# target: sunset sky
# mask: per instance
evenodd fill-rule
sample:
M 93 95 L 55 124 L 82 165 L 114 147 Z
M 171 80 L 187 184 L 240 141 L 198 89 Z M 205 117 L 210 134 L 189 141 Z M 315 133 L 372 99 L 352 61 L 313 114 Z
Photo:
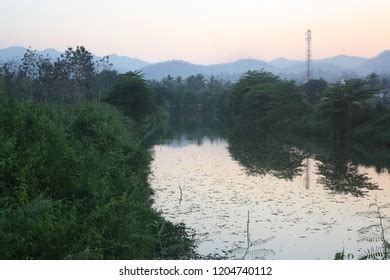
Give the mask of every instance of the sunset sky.
M 390 0 L 372 0 L 368 1 L 346 0 L 311 1 L 305 0 L 174 0 L 74 0 L 0 0 L 0 48 L 12 46 L 30 46 L 35 49 L 55 48 L 61 51 L 68 46 L 83 45 L 96 54 L 101 55 L 115 53 L 139 58 L 151 62 L 173 59 L 181 59 L 204 64 L 226 62 L 242 58 L 254 58 L 268 60 L 278 57 L 286 57 L 292 59 L 303 59 L 305 54 L 304 34 L 306 29 L 313 29 L 313 55 L 316 59 L 342 54 L 371 57 L 386 49 L 390 49 Z

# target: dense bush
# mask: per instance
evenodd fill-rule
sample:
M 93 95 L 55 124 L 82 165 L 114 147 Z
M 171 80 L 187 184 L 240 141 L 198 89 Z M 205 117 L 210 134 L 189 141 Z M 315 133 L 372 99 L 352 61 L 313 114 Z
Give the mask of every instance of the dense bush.
M 66 258 L 99 259 L 139 259 L 162 258 L 186 258 L 191 253 L 192 244 L 185 232 L 183 225 L 174 225 L 166 221 L 152 209 L 150 200 L 151 190 L 148 184 L 149 166 L 151 155 L 147 148 L 141 145 L 133 125 L 118 111 L 109 105 L 99 104 L 59 105 L 40 105 L 27 101 L 14 100 L 1 94 L 0 101 L 0 259 L 62 259 Z

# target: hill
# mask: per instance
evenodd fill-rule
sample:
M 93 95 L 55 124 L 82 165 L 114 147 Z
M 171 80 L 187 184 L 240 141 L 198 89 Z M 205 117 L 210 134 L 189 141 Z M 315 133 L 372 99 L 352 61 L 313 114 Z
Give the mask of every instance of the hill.
M 386 50 L 384 51 L 378 55 L 370 59 L 369 59 L 363 64 L 359 67 L 359 72 L 363 74 L 368 74 L 374 72 L 378 73 L 379 74 L 386 73 L 390 73 L 390 50 Z
M 113 69 L 121 73 L 138 70 L 144 72 L 146 79 L 161 79 L 169 75 L 174 76 L 181 76 L 185 78 L 191 75 L 200 74 L 207 76 L 213 75 L 223 77 L 224 79 L 235 80 L 243 73 L 249 70 L 259 70 L 261 69 L 272 72 L 284 78 L 297 80 L 299 82 L 304 81 L 306 70 L 306 62 L 302 60 L 292 60 L 281 57 L 275 59 L 267 62 L 262 60 L 254 59 L 242 59 L 227 63 L 204 65 L 196 64 L 181 60 L 173 60 L 154 63 L 149 63 L 140 59 L 116 54 L 112 54 L 108 56 L 113 65 Z M 369 59 L 363 57 L 342 55 L 321 59 L 313 60 L 313 78 L 323 78 L 331 82 L 339 80 L 343 77 L 354 77 L 363 76 L 373 72 L 380 74 L 385 73 L 390 74 L 390 50 L 387 50 L 374 57 Z M 17 60 L 21 58 L 27 49 L 25 47 L 16 46 L 7 48 L 0 49 L 0 64 L 10 60 Z M 55 59 L 61 55 L 60 51 L 50 48 L 38 52 L 44 55 Z

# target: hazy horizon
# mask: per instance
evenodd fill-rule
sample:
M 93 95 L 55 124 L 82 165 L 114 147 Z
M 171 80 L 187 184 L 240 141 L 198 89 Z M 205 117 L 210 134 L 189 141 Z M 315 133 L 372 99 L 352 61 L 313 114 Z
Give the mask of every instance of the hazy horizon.
M 390 8 L 390 2 L 384 0 L 362 1 L 355 0 L 318 2 L 303 0 L 293 1 L 279 0 L 269 1 L 241 0 L 238 6 L 236 1 L 217 0 L 212 2 L 203 0 L 193 1 L 170 0 L 166 1 L 147 0 L 81 1 L 71 0 L 67 1 L 29 0 L 10 1 L 6 0 L 0 4 L 1 9 L 6 12 L 0 19 L 0 48 L 15 46 L 30 46 L 34 49 L 54 48 L 62 52 L 67 46 L 83 45 L 97 55 L 117 54 L 140 59 L 153 63 L 168 60 L 183 60 L 198 64 L 224 63 L 246 58 L 252 58 L 268 61 L 281 57 L 293 60 L 301 60 L 305 58 L 305 30 L 312 29 L 313 35 L 313 59 L 319 59 L 342 55 L 358 56 L 370 58 L 390 48 L 390 19 L 388 15 Z
M 190 64 L 203 65 L 226 64 L 241 60 L 253 59 L 261 61 L 270 62 L 279 59 L 286 59 L 292 61 L 305 61 L 305 58 L 297 59 L 291 58 L 284 56 L 279 56 L 268 59 L 264 59 L 260 57 L 238 57 L 232 60 L 223 61 L 219 62 L 211 63 L 200 63 L 194 62 L 190 60 L 180 59 L 168 58 L 164 60 L 156 61 L 150 61 L 139 57 L 131 56 L 124 54 L 117 53 L 111 52 L 112 53 L 100 54 L 97 56 L 117 55 L 121 57 L 125 56 L 132 59 L 139 59 L 150 64 L 171 61 L 182 61 L 192 63 Z M 338 54 L 334 54 L 330 56 L 319 58 L 313 58 L 313 61 L 327 59 L 340 56 L 344 56 L 362 58 L 369 59 L 374 57 L 386 51 L 390 51 L 390 49 L 384 49 L 375 54 L 372 56 L 366 57 L 368 56 L 360 56 L 352 55 L 345 53 Z M 63 49 L 57 49 L 50 47 L 38 49 L 31 46 L 10 45 L 12 46 L 7 46 L 0 49 L 5 49 L 14 47 L 29 48 L 33 50 L 40 52 L 48 50 L 53 49 L 59 52 L 63 52 L 68 47 L 74 48 L 78 45 L 68 46 Z M 90 50 L 87 46 L 83 46 L 86 47 L 90 52 Z M 98 54 L 92 53 L 96 55 Z

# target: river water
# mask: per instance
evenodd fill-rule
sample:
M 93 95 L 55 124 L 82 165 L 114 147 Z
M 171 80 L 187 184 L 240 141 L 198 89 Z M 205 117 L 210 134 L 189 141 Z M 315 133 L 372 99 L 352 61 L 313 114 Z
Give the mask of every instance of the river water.
M 199 254 L 205 255 L 218 255 L 230 258 L 267 259 L 333 259 L 336 253 L 343 250 L 357 258 L 364 254 L 364 250 L 382 245 L 377 242 L 357 241 L 366 235 L 357 232 L 362 228 L 378 222 L 373 214 L 362 215 L 357 213 L 374 209 L 369 207 L 376 199 L 381 206 L 390 201 L 390 175 L 388 169 L 390 165 L 388 150 L 358 148 L 347 145 L 337 147 L 305 141 L 297 141 L 280 137 L 258 137 L 253 139 L 243 136 L 238 137 L 222 136 L 205 130 L 200 133 L 172 133 L 160 139 L 154 146 L 154 159 L 150 181 L 154 192 L 154 206 L 166 218 L 175 223 L 184 222 L 188 228 L 195 230 Z M 390 216 L 390 209 L 383 208 L 381 214 Z

